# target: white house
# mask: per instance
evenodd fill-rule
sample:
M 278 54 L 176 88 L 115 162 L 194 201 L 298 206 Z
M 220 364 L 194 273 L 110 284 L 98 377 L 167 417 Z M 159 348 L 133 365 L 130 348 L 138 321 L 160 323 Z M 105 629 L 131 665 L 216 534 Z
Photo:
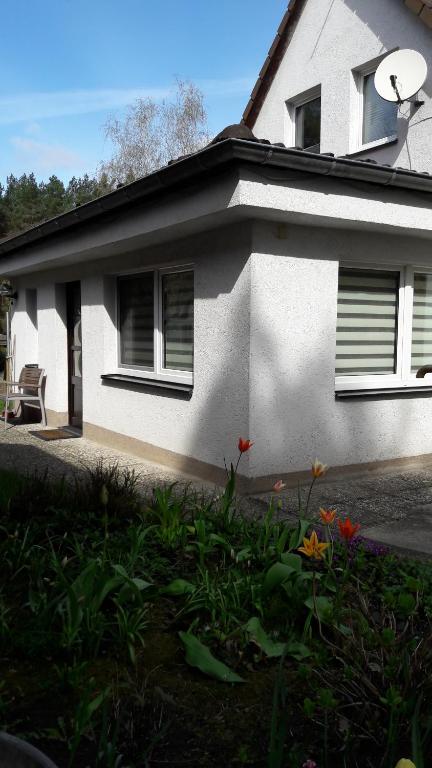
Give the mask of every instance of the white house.
M 267 488 L 275 478 L 299 476 L 316 456 L 336 468 L 394 462 L 432 453 L 432 376 L 416 379 L 418 367 L 432 362 L 432 77 L 428 78 L 415 103 L 392 106 L 378 98 L 370 75 L 388 51 L 410 47 L 424 54 L 432 73 L 432 3 L 406 0 L 295 0 L 289 7 L 245 113 L 243 126 L 234 127 L 206 149 L 0 244 L 0 274 L 11 279 L 18 293 L 13 320 L 17 354 L 16 368 L 36 362 L 46 370 L 46 402 L 50 424 L 76 424 L 90 438 L 213 480 L 222 479 L 224 458 L 233 459 L 239 435 L 255 440 L 254 450 L 244 456 L 243 473 L 251 488 Z

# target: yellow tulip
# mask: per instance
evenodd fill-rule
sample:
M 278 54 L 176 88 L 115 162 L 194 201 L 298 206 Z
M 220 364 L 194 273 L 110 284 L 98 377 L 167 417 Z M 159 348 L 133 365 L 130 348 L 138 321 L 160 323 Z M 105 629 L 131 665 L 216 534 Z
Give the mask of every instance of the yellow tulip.
M 306 536 L 303 540 L 303 547 L 300 547 L 297 549 L 308 557 L 313 558 L 318 560 L 322 558 L 322 554 L 329 545 L 328 543 L 319 542 L 318 537 L 316 531 L 312 531 L 312 533 L 309 539 Z
M 415 764 L 409 759 L 403 758 L 401 759 L 400 759 L 395 767 L 396 768 L 416 768 Z

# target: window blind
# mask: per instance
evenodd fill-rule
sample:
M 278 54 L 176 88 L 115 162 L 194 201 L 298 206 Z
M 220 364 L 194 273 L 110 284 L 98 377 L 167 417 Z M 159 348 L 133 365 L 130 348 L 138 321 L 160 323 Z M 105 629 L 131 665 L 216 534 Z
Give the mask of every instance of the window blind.
M 122 365 L 137 366 L 148 368 L 153 368 L 154 364 L 154 272 L 118 278 L 120 346 L 120 361 Z
M 397 321 L 398 303 L 399 273 L 370 270 L 358 270 L 341 268 L 339 274 L 338 307 L 336 342 L 336 375 L 352 375 L 391 374 L 396 370 Z
M 411 372 L 416 372 L 421 366 L 432 364 L 432 275 L 428 274 L 414 274 L 414 281 L 412 331 Z
M 165 274 L 162 279 L 163 305 L 162 309 L 163 321 L 163 368 L 193 372 L 193 340 L 194 326 L 193 322 L 194 280 L 192 271 L 182 272 Z
M 381 97 L 376 90 L 374 82 L 374 78 L 375 72 L 364 77 L 363 82 L 363 143 L 368 143 L 397 134 L 397 112 L 398 108 L 396 103 L 388 102 Z

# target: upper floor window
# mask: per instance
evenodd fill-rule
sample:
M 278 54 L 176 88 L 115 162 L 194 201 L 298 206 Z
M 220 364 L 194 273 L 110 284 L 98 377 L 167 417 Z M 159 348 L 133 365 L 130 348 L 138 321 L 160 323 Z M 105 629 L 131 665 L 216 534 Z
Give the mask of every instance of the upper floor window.
M 385 101 L 378 93 L 375 87 L 374 80 L 375 72 L 363 75 L 363 109 L 362 132 L 362 144 L 368 144 L 383 139 L 395 137 L 397 133 L 397 118 L 398 108 L 397 104 Z
M 286 103 L 287 109 L 286 115 L 287 117 L 285 141 L 287 146 L 293 146 L 301 148 L 311 152 L 320 153 L 321 135 L 321 89 L 319 85 L 291 99 Z
M 312 152 L 320 153 L 321 104 L 321 97 L 317 97 L 297 107 L 295 125 L 296 132 L 295 145 Z
M 150 373 L 156 378 L 166 378 L 191 379 L 193 370 L 194 300 L 194 275 L 192 269 L 156 270 L 118 277 L 117 282 L 119 350 L 119 367 L 139 370 Z

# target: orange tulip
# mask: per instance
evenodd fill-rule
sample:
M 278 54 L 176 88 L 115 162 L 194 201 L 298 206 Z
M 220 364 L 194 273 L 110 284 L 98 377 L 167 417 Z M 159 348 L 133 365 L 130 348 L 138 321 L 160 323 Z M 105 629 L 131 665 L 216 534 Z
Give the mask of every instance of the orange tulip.
M 329 525 L 333 523 L 335 519 L 336 514 L 336 510 L 334 509 L 328 509 L 320 508 L 319 512 L 321 520 L 324 524 Z
M 281 480 L 279 480 L 273 485 L 272 490 L 277 493 L 283 490 L 286 486 L 286 484 Z
M 360 528 L 360 524 L 352 524 L 348 516 L 345 521 L 338 520 L 338 525 L 340 534 L 347 542 L 352 540 L 354 536 Z
M 303 540 L 303 547 L 300 547 L 297 549 L 308 557 L 319 560 L 322 559 L 322 554 L 329 545 L 328 543 L 319 542 L 318 537 L 316 531 L 312 531 L 312 533 L 309 539 L 306 536 Z
M 311 469 L 313 477 L 316 479 L 322 477 L 326 472 L 328 468 L 325 464 L 321 463 L 318 459 L 315 459 L 315 461 L 313 464 Z
M 253 443 L 249 440 L 251 439 L 244 439 L 240 437 L 238 443 L 238 448 L 241 454 L 242 453 L 246 452 L 252 447 Z

